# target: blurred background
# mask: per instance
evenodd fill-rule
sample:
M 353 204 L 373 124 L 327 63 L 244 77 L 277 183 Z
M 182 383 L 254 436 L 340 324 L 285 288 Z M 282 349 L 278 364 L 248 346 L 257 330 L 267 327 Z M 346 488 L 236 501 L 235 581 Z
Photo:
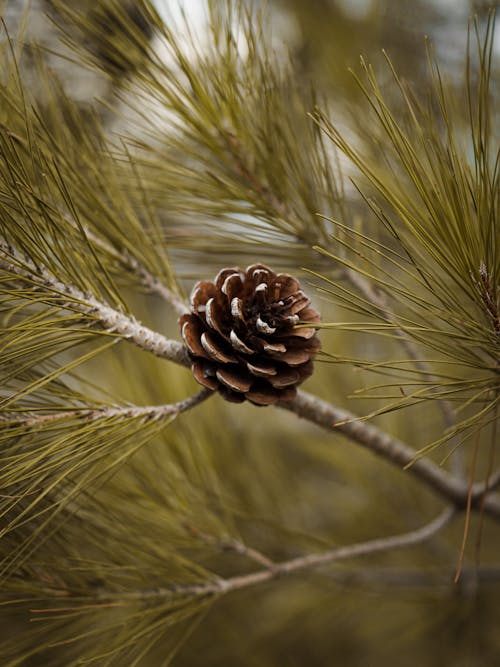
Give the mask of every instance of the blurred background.
M 402 532 L 423 525 L 440 511 L 444 503 L 410 477 L 340 436 L 332 435 L 280 411 L 228 405 L 217 397 L 182 419 L 138 453 L 101 494 L 102 504 L 115 503 L 116 521 L 127 528 L 127 519 L 141 497 L 141 521 L 132 524 L 137 532 L 122 540 L 134 540 L 140 565 L 139 545 L 156 552 L 161 563 L 162 548 L 171 549 L 209 571 L 224 577 L 253 571 L 256 565 L 220 546 L 229 535 L 277 560 Z M 404 666 L 492 667 L 500 662 L 500 564 L 500 533 L 495 522 L 472 515 L 464 569 L 459 584 L 453 584 L 463 530 L 463 516 L 424 545 L 331 566 L 234 593 L 220 600 L 182 635 L 158 643 L 138 664 L 148 667 L 164 664 L 167 654 L 180 642 L 172 664 L 181 667 L 325 667 L 333 665 L 382 667 L 390 662 Z M 314 86 L 344 129 L 360 141 L 372 131 L 365 121 L 364 100 L 349 70 L 359 71 L 360 54 L 374 67 L 382 86 L 391 79 L 381 50 L 386 50 L 402 78 L 419 91 L 429 83 L 424 38 L 430 36 L 449 86 L 463 88 L 468 16 L 475 14 L 481 26 L 494 3 L 475 0 L 267 0 L 275 52 L 289 53 L 298 88 Z M 4 15 L 10 34 L 22 28 L 29 47 L 22 54 L 21 65 L 25 82 L 42 100 L 46 91 L 37 72 L 40 57 L 61 80 L 63 93 L 89 112 L 96 107 L 108 135 L 145 131 L 128 109 L 147 57 L 140 48 L 130 49 L 130 62 L 113 59 L 91 29 L 85 38 L 68 24 L 68 33 L 86 41 L 84 48 L 102 63 L 100 71 L 88 67 L 59 36 L 67 18 L 56 1 L 33 0 L 29 3 L 6 1 Z M 240 246 L 230 240 L 231 225 L 215 218 L 210 223 L 189 211 L 169 210 L 170 200 L 153 191 L 152 196 L 170 236 L 171 259 L 185 294 L 196 280 L 215 277 L 219 266 L 246 265 L 261 260 L 260 251 L 273 269 L 297 271 L 325 321 L 340 320 L 348 315 L 318 291 L 302 267 L 336 272 L 309 247 L 279 251 L 279 243 L 267 242 L 265 226 L 258 244 L 245 243 L 243 225 L 233 228 L 243 235 Z M 85 373 L 98 385 L 125 400 L 147 405 L 177 400 L 195 391 L 197 386 L 185 369 L 169 368 L 135 350 L 120 350 L 91 363 Z M 357 414 L 365 414 L 384 404 L 381 398 L 360 398 L 356 393 L 374 382 L 369 370 L 319 361 L 305 389 Z M 426 404 L 380 416 L 375 423 L 418 449 L 442 432 L 442 417 L 437 406 Z M 325 352 L 384 359 L 395 354 L 393 341 L 334 330 L 320 332 Z M 139 319 L 172 337 L 179 338 L 175 317 L 157 297 L 130 292 L 128 299 Z M 206 6 L 201 0 L 155 1 L 160 16 L 175 23 L 184 13 L 193 32 L 206 40 Z M 344 191 L 341 205 L 331 201 L 328 214 L 367 218 L 371 215 L 348 178 L 363 179 L 340 157 Z M 113 19 L 113 5 L 99 0 L 63 4 L 87 12 L 89 22 L 102 20 L 117 40 L 127 39 Z M 78 653 L 66 653 L 63 645 L 22 661 L 22 665 L 77 665 Z M 155 33 L 132 0 L 121 3 L 146 44 L 155 42 Z M 29 616 L 22 610 L 8 621 L 8 630 L 24 638 Z M 120 534 L 109 537 L 109 550 L 120 548 Z M 477 479 L 483 479 L 487 460 L 478 462 Z M 481 570 L 476 569 L 479 533 Z M 223 254 L 220 250 L 220 238 L 227 239 Z M 493 53 L 500 58 L 499 39 Z M 81 551 L 87 549 L 83 529 Z M 464 471 L 470 455 L 464 451 Z

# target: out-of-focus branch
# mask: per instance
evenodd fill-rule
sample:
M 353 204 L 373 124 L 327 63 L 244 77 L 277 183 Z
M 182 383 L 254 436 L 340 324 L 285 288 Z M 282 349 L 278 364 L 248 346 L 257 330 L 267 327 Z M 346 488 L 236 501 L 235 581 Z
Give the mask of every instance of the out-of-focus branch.
M 163 588 L 129 591 L 114 593 L 101 591 L 100 597 L 104 599 L 139 600 L 179 597 L 201 597 L 220 596 L 302 571 L 328 565 L 335 562 L 407 547 L 418 544 L 430 539 L 448 524 L 456 513 L 456 509 L 448 506 L 437 518 L 420 528 L 403 534 L 373 540 L 330 550 L 322 553 L 310 554 L 274 564 L 272 568 L 268 568 L 252 573 L 201 584 L 171 586 Z
M 236 177 L 243 182 L 246 187 L 257 195 L 268 211 L 272 213 L 282 220 L 293 219 L 293 214 L 289 207 L 266 185 L 262 183 L 250 167 L 237 137 L 230 132 L 226 132 L 224 137 L 228 151 L 233 161 L 233 167 Z
M 191 525 L 186 525 L 185 527 L 189 534 L 196 538 L 200 539 L 204 544 L 212 546 L 220 551 L 234 553 L 246 558 L 257 563 L 262 566 L 269 568 L 273 568 L 276 564 L 263 553 L 256 549 L 246 545 L 245 543 L 238 539 L 230 537 L 224 538 L 208 534 Z
M 158 295 L 165 301 L 170 304 L 179 315 L 188 312 L 188 308 L 184 301 L 175 294 L 155 276 L 151 273 L 135 258 L 125 251 L 120 251 L 110 244 L 89 230 L 85 230 L 85 234 L 92 244 L 101 249 L 114 258 L 121 264 L 137 276 L 142 284 L 150 293 Z
M 319 398 L 300 391 L 294 400 L 278 404 L 281 408 L 286 409 L 326 429 L 339 432 L 400 468 L 411 465 L 407 471 L 422 481 L 440 495 L 452 502 L 458 509 L 466 508 L 469 491 L 468 484 L 462 480 L 451 475 L 427 458 L 416 459 L 416 453 L 412 448 L 373 425 L 359 419 L 356 415 L 336 407 Z M 500 521 L 500 499 L 492 495 L 484 498 L 483 507 L 485 512 Z M 484 484 L 474 486 L 470 507 L 475 510 L 479 509 L 484 491 Z

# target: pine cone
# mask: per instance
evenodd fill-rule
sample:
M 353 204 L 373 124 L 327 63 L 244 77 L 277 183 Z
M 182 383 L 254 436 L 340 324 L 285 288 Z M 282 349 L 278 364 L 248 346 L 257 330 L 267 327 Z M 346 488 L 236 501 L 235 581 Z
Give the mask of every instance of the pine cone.
M 219 391 L 228 401 L 241 402 L 247 399 L 258 406 L 292 399 L 296 393 L 296 386 L 311 375 L 313 368 L 312 357 L 321 347 L 314 328 L 294 326 L 300 323 L 317 323 L 320 318 L 319 313 L 309 305 L 310 301 L 295 278 L 285 274 L 276 274 L 263 264 L 249 266 L 246 271 L 236 268 L 227 268 L 220 271 L 214 282 L 202 281 L 196 284 L 191 294 L 191 313 L 180 317 L 182 336 L 192 359 L 192 372 L 198 382 L 208 388 Z

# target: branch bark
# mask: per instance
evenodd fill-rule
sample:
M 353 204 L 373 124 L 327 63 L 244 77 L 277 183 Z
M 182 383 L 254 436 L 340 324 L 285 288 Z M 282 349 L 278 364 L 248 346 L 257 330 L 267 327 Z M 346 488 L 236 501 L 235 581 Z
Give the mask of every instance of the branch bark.
M 245 543 L 238 539 L 229 537 L 223 538 L 211 535 L 199 530 L 196 526 L 186 524 L 185 528 L 192 536 L 201 540 L 204 544 L 212 546 L 222 552 L 230 552 L 246 558 L 257 563 L 262 566 L 269 568 L 273 568 L 275 563 L 264 554 L 256 549 L 246 545 Z

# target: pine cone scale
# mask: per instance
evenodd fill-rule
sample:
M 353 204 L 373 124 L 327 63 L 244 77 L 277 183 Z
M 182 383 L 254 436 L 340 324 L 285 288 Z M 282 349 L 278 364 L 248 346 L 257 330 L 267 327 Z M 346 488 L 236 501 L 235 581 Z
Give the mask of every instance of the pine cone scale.
M 211 373 L 211 368 L 206 366 L 204 362 L 200 360 L 195 360 L 192 365 L 191 368 L 193 375 L 199 384 L 200 384 L 211 390 L 217 390 L 219 387 L 219 383 L 214 374 L 212 377 Z
M 201 335 L 200 339 L 203 348 L 208 354 L 210 358 L 223 363 L 238 363 L 238 358 L 229 351 L 226 351 L 227 345 L 226 341 L 224 339 L 220 340 L 216 339 L 216 335 L 206 332 Z
M 280 388 L 295 385 L 300 381 L 301 377 L 300 373 L 295 369 L 288 367 L 286 367 L 281 369 L 275 376 L 269 378 L 269 382 L 272 386 L 276 388 Z
M 243 281 L 242 279 L 243 275 L 239 269 L 231 268 L 227 268 L 221 270 L 217 275 L 214 282 L 216 290 L 221 291 L 227 296 L 226 290 L 229 283 L 235 280 L 239 279 L 239 283 L 241 288 L 243 287 Z
M 266 353 L 270 355 L 286 353 L 287 349 L 282 343 L 270 343 L 265 341 L 261 341 L 262 348 Z
M 272 388 L 265 384 L 255 385 L 246 395 L 246 398 L 256 405 L 264 406 L 274 404 L 276 401 L 276 389 Z M 290 400 L 294 398 L 296 394 L 296 387 L 288 387 L 280 390 L 280 400 Z
M 243 290 L 243 283 L 241 274 L 237 273 L 232 273 L 226 277 L 220 289 L 227 297 L 230 301 L 234 298 L 240 296 Z
M 289 307 L 286 307 L 286 303 L 285 305 L 286 311 L 290 317 L 302 311 L 310 304 L 310 299 L 306 297 L 303 293 L 299 292 L 297 296 L 290 297 L 293 299 Z
M 190 354 L 196 357 L 202 357 L 209 359 L 210 357 L 201 344 L 201 337 L 203 330 L 199 322 L 195 320 L 191 320 L 187 314 L 181 317 L 181 334 L 185 344 L 189 350 Z
M 230 324 L 223 305 L 219 303 L 213 296 L 207 302 L 205 308 L 205 320 L 209 327 L 217 332 L 229 342 L 229 334 Z
M 250 374 L 245 372 L 240 366 L 236 366 L 232 367 L 228 365 L 217 369 L 216 376 L 227 388 L 240 393 L 244 393 L 249 391 L 253 383 L 253 379 Z
M 190 300 L 191 310 L 194 312 L 202 313 L 207 302 L 211 298 L 216 296 L 217 294 L 215 287 L 210 281 L 201 281 L 196 285 L 191 294 Z
M 291 366 L 297 366 L 301 364 L 305 363 L 309 360 L 311 353 L 306 350 L 294 350 L 292 349 L 280 354 L 272 354 L 271 357 L 277 361 L 281 361 Z
M 244 312 L 243 302 L 241 298 L 236 296 L 231 299 L 230 304 L 231 314 L 234 320 L 238 321 L 244 324 L 246 323 Z
M 307 307 L 300 313 L 301 317 L 300 319 L 304 322 L 311 323 L 320 321 L 320 315 L 315 309 L 311 307 Z
M 237 335 L 234 330 L 231 330 L 230 335 L 230 340 L 233 348 L 243 354 L 247 354 L 251 355 L 255 353 L 255 350 L 250 347 L 243 342 Z
M 259 360 L 257 363 L 250 363 L 249 361 L 245 362 L 248 369 L 254 376 L 261 377 L 267 378 L 270 376 L 276 375 L 278 371 L 277 370 L 275 365 L 264 362 Z
M 240 402 L 246 399 L 257 405 L 266 405 L 293 398 L 296 393 L 296 387 L 313 372 L 312 358 L 320 348 L 315 328 L 311 325 L 319 321 L 319 314 L 310 304 L 310 300 L 303 292 L 298 281 L 288 274 L 277 274 L 263 264 L 249 266 L 245 271 L 238 268 L 225 268 L 218 273 L 214 281 L 201 281 L 194 286 L 190 299 L 191 312 L 180 317 L 181 333 L 193 362 L 191 371 L 199 383 L 220 393 L 227 400 Z

